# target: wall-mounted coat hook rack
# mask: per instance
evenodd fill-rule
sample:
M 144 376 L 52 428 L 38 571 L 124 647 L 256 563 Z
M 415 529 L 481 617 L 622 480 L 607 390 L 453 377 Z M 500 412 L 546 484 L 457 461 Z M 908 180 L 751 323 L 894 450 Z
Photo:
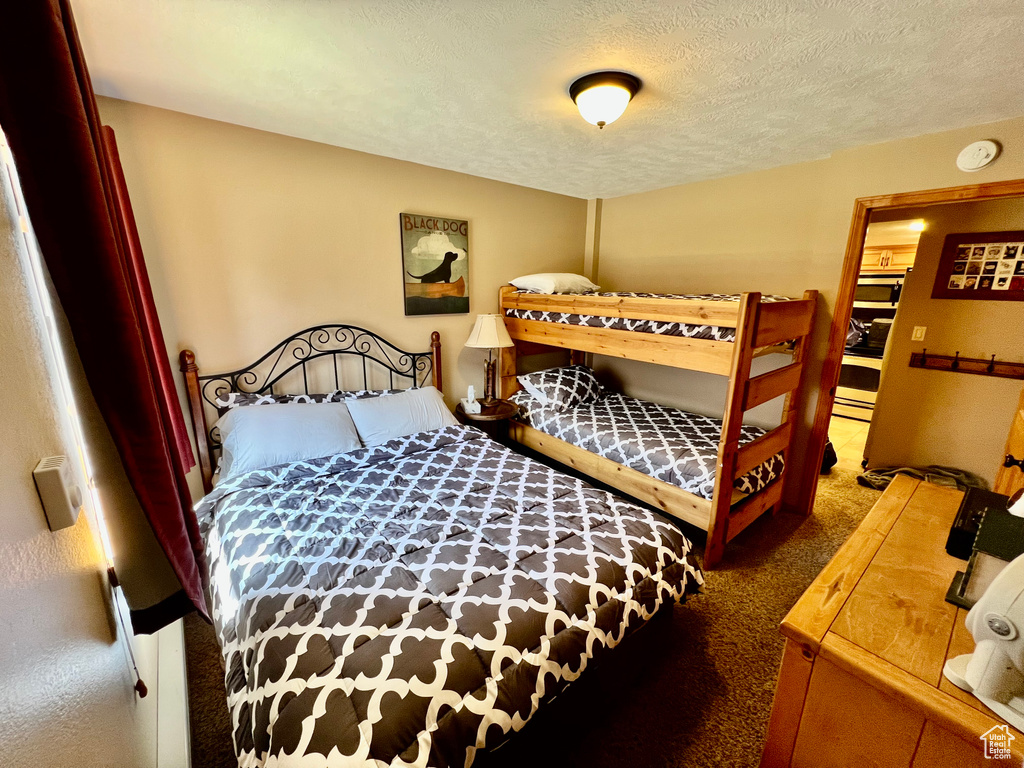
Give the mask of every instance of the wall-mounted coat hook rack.
M 956 351 L 953 356 L 930 354 L 926 348 L 920 353 L 912 353 L 909 364 L 912 367 L 1015 379 L 1024 379 L 1024 363 L 1002 361 L 996 360 L 996 356 L 992 354 L 991 359 L 960 357 L 960 352 Z

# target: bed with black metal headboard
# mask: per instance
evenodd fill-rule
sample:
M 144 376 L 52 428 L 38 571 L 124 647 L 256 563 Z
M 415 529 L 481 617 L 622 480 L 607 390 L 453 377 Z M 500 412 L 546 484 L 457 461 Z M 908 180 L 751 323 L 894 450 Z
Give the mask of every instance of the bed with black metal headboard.
M 184 375 L 205 492 L 211 491 L 214 468 L 214 454 L 221 448 L 216 426 L 211 426 L 207 416 L 219 414 L 218 398 L 233 392 L 260 394 L 312 394 L 332 386 L 336 390 L 357 388 L 351 384 L 361 381 L 361 389 L 385 385 L 390 389 L 432 385 L 442 392 L 441 349 L 440 333 L 432 332 L 429 352 L 411 352 L 401 349 L 377 334 L 360 327 L 344 324 L 328 324 L 308 328 L 286 338 L 253 363 L 235 371 L 201 375 L 192 349 L 180 352 L 180 368 Z M 345 365 L 346 361 L 354 361 L 356 365 Z
M 210 482 L 212 441 L 205 412 L 214 409 L 218 393 L 312 394 L 345 387 L 345 405 L 359 444 L 280 461 L 279 445 L 303 445 L 307 434 L 295 429 L 242 434 L 241 422 L 285 414 L 255 401 L 236 411 L 227 441 L 234 455 L 219 482 L 195 507 L 209 570 L 211 613 L 222 651 L 232 734 L 239 765 L 469 766 L 479 751 L 495 748 L 523 727 L 536 711 L 663 608 L 670 608 L 703 582 L 682 532 L 668 520 L 516 453 L 473 427 L 459 425 L 427 388 L 411 393 L 354 393 L 350 387 L 375 388 L 403 383 L 440 385 L 440 336 L 434 332 L 429 352 L 406 353 L 362 328 L 323 325 L 291 336 L 252 365 L 230 373 L 200 375 L 192 352 L 181 353 L 205 481 Z M 324 403 L 289 409 L 310 430 L 342 411 L 330 397 Z M 252 449 L 265 458 L 238 471 L 238 457 Z M 437 410 L 427 420 L 406 419 L 405 413 L 427 413 L 430 399 Z

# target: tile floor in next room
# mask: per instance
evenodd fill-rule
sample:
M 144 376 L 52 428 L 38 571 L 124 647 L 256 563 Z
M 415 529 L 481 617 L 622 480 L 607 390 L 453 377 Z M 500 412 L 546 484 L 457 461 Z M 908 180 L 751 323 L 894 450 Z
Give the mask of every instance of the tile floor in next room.
M 869 423 L 836 415 L 832 416 L 829 426 L 829 438 L 832 442 L 838 456 L 838 467 L 860 473 L 862 469 L 861 463 L 863 459 L 866 440 L 869 427 Z

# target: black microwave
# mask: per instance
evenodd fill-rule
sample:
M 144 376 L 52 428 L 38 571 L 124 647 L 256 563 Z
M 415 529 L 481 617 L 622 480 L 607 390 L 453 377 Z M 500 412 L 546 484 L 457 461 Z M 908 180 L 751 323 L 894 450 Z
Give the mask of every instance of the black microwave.
M 861 275 L 856 287 L 854 299 L 856 306 L 893 306 L 898 303 L 902 287 L 902 280 L 898 277 L 888 275 L 884 276 Z

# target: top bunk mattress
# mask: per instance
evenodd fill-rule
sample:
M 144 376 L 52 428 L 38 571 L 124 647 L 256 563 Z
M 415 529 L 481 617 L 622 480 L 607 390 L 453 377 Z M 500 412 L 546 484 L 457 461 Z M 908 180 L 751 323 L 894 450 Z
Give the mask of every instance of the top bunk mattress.
M 721 420 L 630 397 L 619 393 L 608 393 L 596 400 L 567 409 L 543 406 L 524 389 L 509 398 L 520 407 L 520 419 L 541 432 L 709 500 L 713 497 L 719 443 L 722 427 Z M 778 453 L 734 482 L 735 489 L 748 494 L 759 491 L 781 475 L 784 465 L 783 455 Z M 740 431 L 739 445 L 746 444 L 765 434 L 765 429 L 745 424 Z
M 731 342 L 735 340 L 735 328 L 698 324 L 587 315 L 520 309 L 507 309 L 505 313 L 507 317 L 520 319 L 589 327 L 598 327 L 644 333 Z M 627 292 L 603 292 L 585 295 L 607 297 L 648 298 L 732 302 L 738 302 L 742 294 L 666 294 Z M 792 301 L 789 297 L 774 295 L 763 295 L 760 299 L 764 302 Z M 527 291 L 517 291 L 523 294 L 532 293 Z

